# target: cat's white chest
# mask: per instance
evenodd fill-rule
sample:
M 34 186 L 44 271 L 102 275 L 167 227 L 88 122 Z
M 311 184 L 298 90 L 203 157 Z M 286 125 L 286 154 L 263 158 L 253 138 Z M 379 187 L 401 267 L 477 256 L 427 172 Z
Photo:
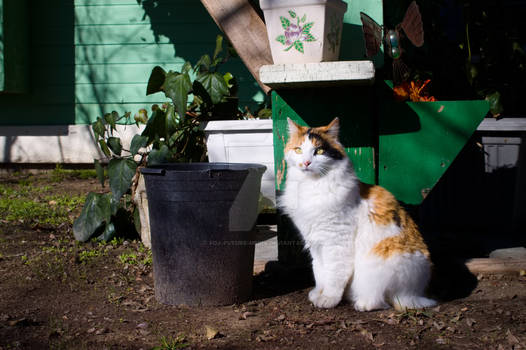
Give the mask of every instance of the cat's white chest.
M 353 185 L 349 178 L 339 179 L 331 177 L 320 178 L 303 178 L 299 181 L 294 181 L 294 177 L 287 180 L 285 192 L 281 201 L 281 205 L 284 210 L 291 218 L 299 230 L 308 246 L 310 241 L 317 240 L 322 236 L 327 242 L 332 240 L 337 241 L 352 234 L 355 224 L 356 202 L 353 198 Z

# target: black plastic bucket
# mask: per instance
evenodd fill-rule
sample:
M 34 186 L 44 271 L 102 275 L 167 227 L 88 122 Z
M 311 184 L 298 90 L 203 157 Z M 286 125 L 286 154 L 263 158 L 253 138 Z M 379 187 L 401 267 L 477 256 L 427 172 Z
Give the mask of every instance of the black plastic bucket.
M 254 253 L 254 244 L 252 230 L 256 222 L 261 179 L 266 167 L 258 164 L 216 163 L 173 163 L 140 169 L 144 176 L 148 201 L 153 261 L 155 292 L 156 298 L 163 303 L 173 305 L 224 305 L 245 301 L 251 296 Z

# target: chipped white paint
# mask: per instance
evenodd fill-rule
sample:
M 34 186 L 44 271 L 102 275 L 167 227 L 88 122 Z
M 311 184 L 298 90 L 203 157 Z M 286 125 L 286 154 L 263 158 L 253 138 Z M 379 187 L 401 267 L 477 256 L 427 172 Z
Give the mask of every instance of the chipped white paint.
M 371 84 L 374 82 L 375 70 L 373 62 L 368 60 L 360 61 L 340 61 L 334 62 L 304 63 L 265 65 L 260 68 L 260 78 L 263 83 L 273 88 L 294 88 L 306 86 L 323 86 L 355 84 Z

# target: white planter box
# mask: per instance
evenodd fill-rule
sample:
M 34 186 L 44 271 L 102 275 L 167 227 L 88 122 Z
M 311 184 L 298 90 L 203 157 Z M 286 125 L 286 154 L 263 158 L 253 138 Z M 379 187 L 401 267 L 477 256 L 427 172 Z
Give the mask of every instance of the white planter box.
M 343 25 L 343 16 L 347 9 L 347 4 L 340 0 L 260 0 L 260 5 L 264 13 L 265 21 L 274 64 L 289 63 L 303 63 L 329 61 L 334 61 L 339 59 L 341 36 Z
M 275 186 L 272 120 L 230 120 L 226 121 L 209 121 L 204 130 L 206 135 L 209 162 L 216 162 L 245 163 L 259 163 L 268 167 L 262 178 L 261 190 L 263 198 L 262 206 L 275 206 Z

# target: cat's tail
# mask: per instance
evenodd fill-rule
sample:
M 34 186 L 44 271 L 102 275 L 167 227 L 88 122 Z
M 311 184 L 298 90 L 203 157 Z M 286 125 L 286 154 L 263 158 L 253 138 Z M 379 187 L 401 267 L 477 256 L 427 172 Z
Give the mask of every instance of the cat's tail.
M 393 307 L 398 311 L 405 311 L 409 309 L 416 309 L 430 307 L 434 306 L 437 304 L 435 300 L 420 296 L 395 296 L 392 301 Z

